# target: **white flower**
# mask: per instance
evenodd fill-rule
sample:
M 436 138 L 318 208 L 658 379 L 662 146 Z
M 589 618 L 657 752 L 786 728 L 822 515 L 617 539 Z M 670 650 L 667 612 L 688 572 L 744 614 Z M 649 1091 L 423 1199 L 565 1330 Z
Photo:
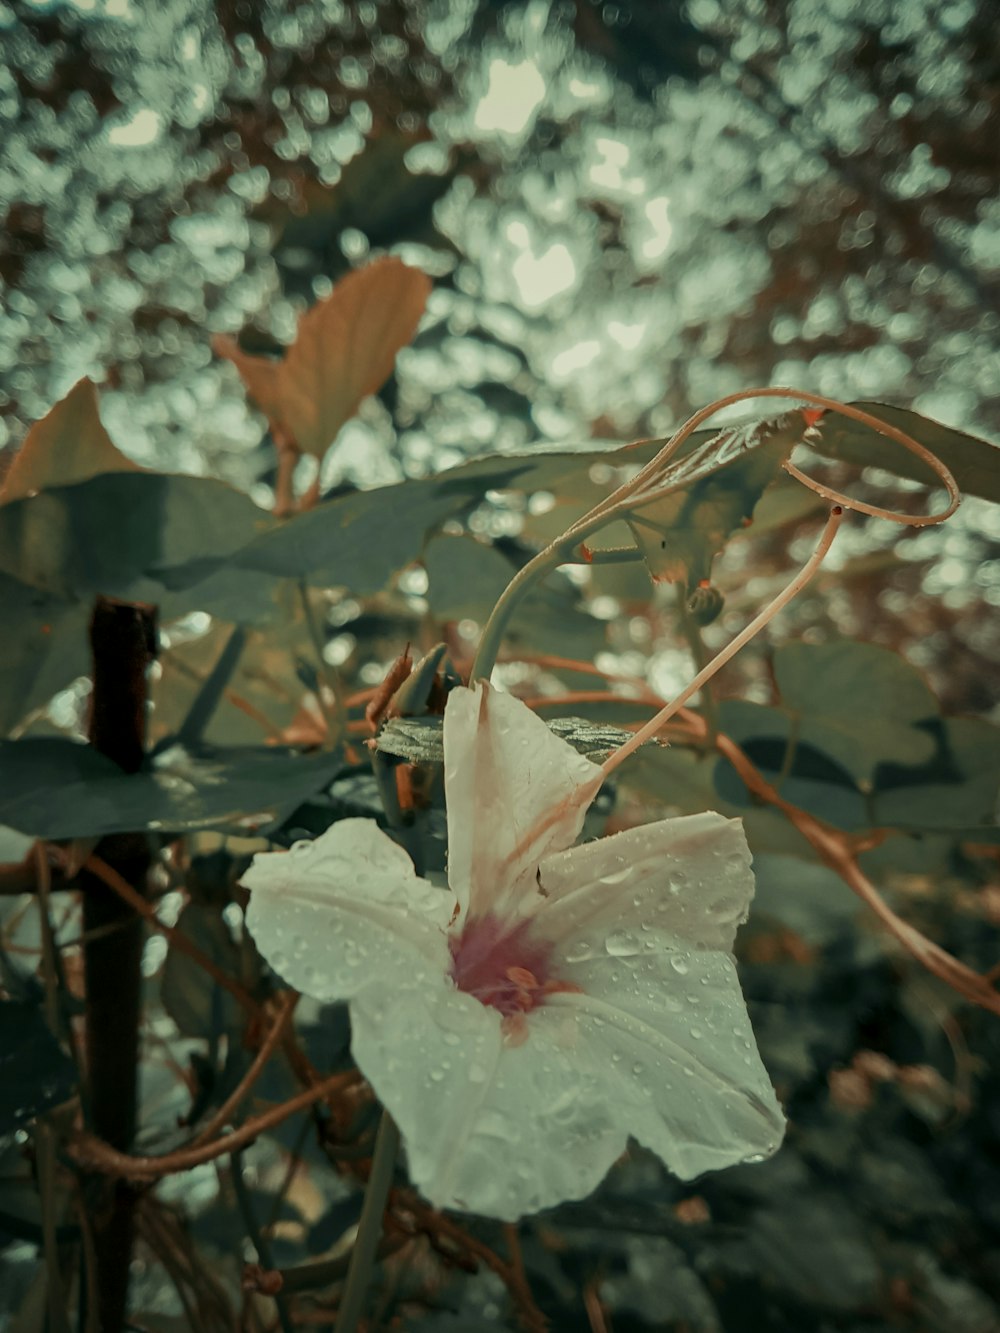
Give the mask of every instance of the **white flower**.
M 411 1179 L 435 1205 L 470 1210 L 506 1220 L 592 1192 L 632 1135 L 683 1179 L 777 1150 L 784 1120 L 758 1055 L 731 953 L 736 928 L 745 918 L 754 885 L 742 824 L 712 812 L 657 822 L 575 847 L 586 807 L 598 790 L 602 771 L 554 735 L 523 703 L 482 683 L 449 695 L 444 724 L 450 892 L 417 877 L 409 857 L 372 820 L 343 819 L 313 842 L 257 857 L 242 881 L 252 892 L 246 922 L 265 958 L 295 987 L 323 1001 L 350 1001 L 354 1058 L 403 1133 Z

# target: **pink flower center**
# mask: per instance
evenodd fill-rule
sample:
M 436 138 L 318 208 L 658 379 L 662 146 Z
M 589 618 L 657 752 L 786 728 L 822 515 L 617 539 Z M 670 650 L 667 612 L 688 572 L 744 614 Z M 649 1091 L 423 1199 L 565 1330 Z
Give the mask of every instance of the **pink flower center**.
M 450 944 L 452 959 L 451 976 L 459 989 L 473 996 L 483 1004 L 497 1009 L 504 1017 L 506 1027 L 519 1032 L 525 1014 L 546 1000 L 547 996 L 558 991 L 576 991 L 579 987 L 552 977 L 549 970 L 551 944 L 531 936 L 531 922 L 524 921 L 512 926 L 491 914 L 468 921 L 461 933 L 452 937 Z

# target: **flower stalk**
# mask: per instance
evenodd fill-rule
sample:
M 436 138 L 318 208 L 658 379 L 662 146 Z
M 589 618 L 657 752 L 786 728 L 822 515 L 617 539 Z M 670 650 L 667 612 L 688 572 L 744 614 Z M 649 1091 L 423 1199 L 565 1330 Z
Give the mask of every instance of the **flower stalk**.
M 355 1333 L 362 1317 L 382 1228 L 383 1218 L 392 1181 L 399 1143 L 399 1132 L 391 1116 L 384 1110 L 376 1139 L 374 1154 L 360 1221 L 343 1294 L 338 1312 L 334 1333 Z

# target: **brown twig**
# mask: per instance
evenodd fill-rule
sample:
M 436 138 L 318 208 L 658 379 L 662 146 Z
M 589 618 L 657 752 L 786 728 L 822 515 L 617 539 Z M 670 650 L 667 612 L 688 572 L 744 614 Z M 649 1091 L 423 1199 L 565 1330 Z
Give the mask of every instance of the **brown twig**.
M 160 920 L 153 905 L 136 892 L 126 880 L 100 857 L 91 854 L 84 866 L 134 910 L 151 928 L 164 935 L 172 947 L 185 954 L 206 971 L 216 983 L 234 997 L 250 1016 L 259 1017 L 259 1005 L 240 983 L 220 969 L 188 936 Z M 57 857 L 65 856 L 61 848 L 52 850 Z
M 595 1277 L 590 1279 L 585 1285 L 583 1291 L 583 1301 L 592 1333 L 610 1333 L 610 1327 L 606 1317 L 603 1304 L 601 1300 L 599 1286 L 599 1279 Z
M 402 1207 L 395 1214 L 397 1223 L 405 1226 L 400 1216 L 400 1211 L 410 1214 L 416 1224 L 416 1230 L 429 1236 L 446 1237 L 457 1247 L 485 1264 L 501 1278 L 515 1303 L 522 1322 L 529 1333 L 546 1333 L 549 1322 L 535 1302 L 523 1270 L 523 1266 L 503 1260 L 491 1247 L 465 1231 L 448 1217 L 425 1204 L 409 1191 L 398 1191 L 394 1197 Z
M 285 1035 L 299 999 L 298 993 L 290 990 L 281 997 L 277 1014 L 252 1063 L 236 1087 L 195 1136 L 189 1146 L 193 1148 L 211 1140 L 231 1119 L 260 1076 L 274 1051 Z
M 760 798 L 783 812 L 790 822 L 814 848 L 820 856 L 870 908 L 889 931 L 918 962 L 968 1000 L 1000 1015 L 1000 994 L 992 986 L 989 979 L 965 965 L 895 913 L 887 904 L 856 862 L 849 837 L 785 800 L 760 772 L 735 742 L 722 734 L 717 739 L 717 750 L 727 758 L 749 789 Z
M 340 1090 L 354 1079 L 353 1071 L 333 1075 L 315 1084 L 293 1097 L 246 1122 L 236 1130 L 210 1143 L 185 1147 L 157 1156 L 130 1155 L 116 1150 L 104 1141 L 89 1133 L 80 1133 L 73 1137 L 66 1146 L 67 1153 L 77 1164 L 86 1169 L 129 1180 L 153 1180 L 198 1166 L 241 1148 L 269 1129 L 281 1123 L 295 1113 Z

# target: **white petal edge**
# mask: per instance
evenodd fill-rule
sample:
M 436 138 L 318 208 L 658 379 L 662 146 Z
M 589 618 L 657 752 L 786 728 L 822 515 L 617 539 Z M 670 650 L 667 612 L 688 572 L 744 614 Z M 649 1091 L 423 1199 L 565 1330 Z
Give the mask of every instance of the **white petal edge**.
M 583 992 L 553 994 L 547 1007 L 572 1014 L 580 1030 L 580 1050 L 605 1079 L 606 1096 L 617 1106 L 629 1133 L 663 1160 L 671 1171 L 684 1180 L 746 1160 L 759 1160 L 776 1152 L 784 1134 L 784 1118 L 756 1046 L 732 957 L 722 952 L 693 951 L 633 958 L 601 958 L 578 964 L 570 974 Z
M 263 956 L 291 986 L 321 1001 L 349 999 L 367 986 L 393 987 L 401 974 L 427 968 L 443 977 L 450 965 L 446 930 L 456 904 L 451 894 L 417 877 L 411 859 L 372 820 L 350 819 L 337 822 L 316 840 L 297 844 L 288 852 L 258 854 L 241 880 L 251 893 L 245 924 Z
M 445 782 L 449 847 L 448 862 L 449 884 L 464 909 L 477 916 L 491 911 L 514 912 L 518 901 L 535 890 L 535 873 L 542 856 L 572 845 L 581 830 L 586 809 L 601 785 L 601 769 L 560 739 L 522 702 L 480 680 L 473 688 L 458 688 L 449 694 L 444 721 Z
M 545 898 L 537 913 L 537 931 L 556 943 L 555 962 L 607 952 L 619 956 L 678 947 L 731 950 L 738 925 L 745 920 L 755 887 L 750 854 L 741 822 L 710 811 L 644 825 L 546 857 L 539 870 L 539 883 Z
M 503 1045 L 500 1014 L 463 993 L 410 978 L 389 995 L 368 989 L 351 1004 L 354 1058 L 401 1129 L 411 1180 L 435 1206 L 469 1211 L 508 1221 L 592 1192 L 626 1146 L 626 1128 L 607 1096 L 607 1079 L 579 1056 L 579 1026 L 575 1017 L 543 1006 L 528 1015 L 528 1039 L 520 1046 Z

